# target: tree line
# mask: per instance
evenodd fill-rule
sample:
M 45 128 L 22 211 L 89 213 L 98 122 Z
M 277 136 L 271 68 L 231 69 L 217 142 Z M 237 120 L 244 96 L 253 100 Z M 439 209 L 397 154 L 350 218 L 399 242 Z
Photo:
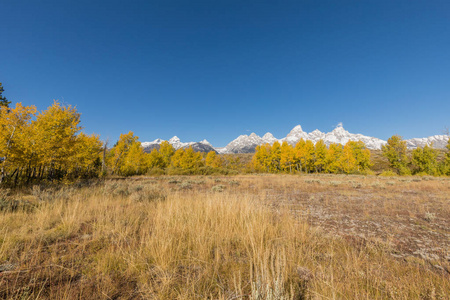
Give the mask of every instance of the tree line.
M 165 141 L 149 153 L 145 152 L 137 136 L 130 132 L 122 135 L 111 149 L 106 149 L 106 143 L 102 142 L 97 134 L 87 135 L 83 133 L 79 114 L 74 106 L 64 105 L 56 101 L 44 111 L 38 112 L 35 106 L 25 106 L 20 103 L 10 108 L 10 101 L 2 96 L 3 88 L 0 82 L 0 184 L 26 184 L 43 180 L 66 180 L 71 181 L 81 178 L 90 178 L 109 175 L 127 176 L 147 174 L 224 174 L 250 172 L 289 173 L 320 173 L 369 174 L 373 165 L 371 154 L 363 142 L 349 141 L 345 145 L 337 144 L 327 145 L 321 140 L 316 143 L 301 139 L 294 147 L 286 142 L 261 145 L 257 147 L 250 163 L 243 162 L 238 155 L 220 155 L 213 151 L 206 153 L 196 152 L 190 147 L 176 150 L 169 142 Z M 388 160 L 390 173 L 401 175 L 450 175 L 450 139 L 443 159 L 438 159 L 439 151 L 429 145 L 408 151 L 405 143 L 400 136 L 393 135 L 382 148 L 382 155 Z
M 368 171 L 372 165 L 370 161 L 371 154 L 363 142 L 349 141 L 343 146 L 340 144 L 332 144 L 327 147 L 323 140 L 319 140 L 316 144 L 309 140 L 301 139 L 294 147 L 285 141 L 281 145 L 277 140 L 273 145 L 267 144 L 257 146 L 252 161 L 254 169 L 261 172 L 278 173 L 341 173 L 364 173 Z
M 242 166 L 239 157 L 231 155 L 218 155 L 214 150 L 207 153 L 198 152 L 194 151 L 192 147 L 182 148 L 176 150 L 168 141 L 164 141 L 159 145 L 159 149 L 155 148 L 149 153 L 145 152 L 136 136 L 131 131 L 126 134 L 121 134 L 119 140 L 107 154 L 107 165 L 109 170 L 112 175 L 128 176 L 147 174 L 205 174 L 220 173 L 224 174 L 233 173 L 237 173 Z
M 401 136 L 395 135 L 388 139 L 387 144 L 382 146 L 382 152 L 384 157 L 388 160 L 391 171 L 399 175 L 430 175 L 434 176 L 445 175 L 450 175 L 450 138 L 446 146 L 446 151 L 442 160 L 438 160 L 439 150 L 434 149 L 432 144 L 416 148 L 408 155 L 406 140 L 405 142 Z

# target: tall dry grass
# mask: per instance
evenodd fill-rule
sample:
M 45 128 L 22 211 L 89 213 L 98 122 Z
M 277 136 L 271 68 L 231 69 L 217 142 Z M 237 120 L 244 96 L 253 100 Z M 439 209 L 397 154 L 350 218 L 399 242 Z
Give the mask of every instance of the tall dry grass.
M 258 194 L 244 192 L 246 188 L 228 188 L 219 193 L 217 189 L 176 188 L 160 181 L 137 182 L 130 181 L 111 181 L 93 186 L 34 192 L 34 196 L 23 194 L 14 196 L 34 203 L 34 208 L 0 212 L 0 274 L 0 298 L 17 299 L 205 299 L 444 299 L 450 290 L 448 275 L 431 272 L 422 261 L 404 262 L 393 259 L 383 244 L 368 243 L 355 246 L 338 237 L 333 238 L 295 219 L 284 208 L 272 209 L 265 205 Z M 216 185 L 215 179 L 205 179 L 207 185 Z

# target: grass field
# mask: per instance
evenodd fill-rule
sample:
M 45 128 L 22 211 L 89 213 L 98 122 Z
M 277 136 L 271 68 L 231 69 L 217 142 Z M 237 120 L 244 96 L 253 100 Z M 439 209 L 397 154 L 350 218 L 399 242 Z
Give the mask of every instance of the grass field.
M 181 176 L 142 177 L 96 181 L 70 186 L 39 186 L 19 191 L 0 191 L 0 298 L 11 299 L 304 299 L 447 299 L 450 292 L 450 179 L 426 177 L 390 177 L 323 175 L 294 176 L 282 175 L 245 175 L 229 177 Z

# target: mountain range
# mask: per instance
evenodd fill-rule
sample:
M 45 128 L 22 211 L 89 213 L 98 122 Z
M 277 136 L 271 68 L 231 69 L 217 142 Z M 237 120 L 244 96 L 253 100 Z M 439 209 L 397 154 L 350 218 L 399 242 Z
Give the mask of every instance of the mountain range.
M 326 133 L 321 132 L 317 129 L 309 133 L 305 132 L 300 125 L 295 126 L 284 138 L 278 139 L 274 137 L 270 132 L 261 137 L 254 133 L 247 135 L 241 135 L 232 141 L 225 147 L 214 147 L 206 140 L 199 142 L 181 142 L 179 138 L 175 136 L 168 141 L 175 149 L 184 148 L 191 146 L 196 151 L 206 152 L 215 151 L 220 154 L 243 153 L 254 153 L 256 146 L 268 143 L 273 144 L 276 140 L 281 143 L 285 141 L 294 146 L 300 139 L 309 140 L 315 143 L 321 139 L 328 145 L 335 143 L 345 144 L 349 141 L 360 141 L 364 142 L 367 148 L 373 150 L 379 150 L 386 141 L 373 137 L 366 136 L 361 134 L 356 134 L 350 133 L 344 129 L 340 123 L 333 131 Z M 408 149 L 414 149 L 432 143 L 435 148 L 443 148 L 446 146 L 450 136 L 446 135 L 435 135 L 430 137 L 420 138 L 416 138 L 405 140 L 407 144 Z M 150 152 L 154 148 L 158 149 L 163 139 L 157 139 L 151 142 L 143 142 L 142 145 L 146 151 Z

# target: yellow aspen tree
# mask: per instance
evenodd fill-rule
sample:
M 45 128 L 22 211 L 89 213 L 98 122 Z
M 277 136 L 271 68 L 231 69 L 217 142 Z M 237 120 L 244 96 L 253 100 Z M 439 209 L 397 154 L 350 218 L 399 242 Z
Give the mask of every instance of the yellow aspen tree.
M 430 145 L 426 145 L 422 148 L 419 147 L 413 150 L 412 155 L 412 162 L 415 168 L 416 173 L 425 173 L 431 175 L 438 175 L 439 171 L 438 170 L 438 165 L 437 161 L 438 151 L 433 148 L 432 144 Z
M 214 151 L 209 151 L 205 159 L 205 164 L 208 166 L 215 168 L 219 168 L 223 167 L 223 160 L 221 156 L 216 154 L 216 152 Z
M 304 168 L 306 173 L 306 155 L 305 150 L 306 143 L 304 139 L 302 137 L 299 142 L 295 145 L 294 152 L 294 158 L 297 164 L 297 170 L 301 172 Z
M 71 157 L 75 154 L 76 135 L 81 130 L 80 121 L 80 115 L 74 107 L 61 105 L 58 101 L 54 101 L 53 105 L 46 110 L 37 115 L 35 127 L 38 134 L 37 145 L 39 159 L 44 166 L 46 166 L 49 178 L 52 179 L 64 172 L 67 167 Z
M 363 171 L 367 170 L 372 166 L 371 159 L 371 155 L 370 150 L 367 149 L 365 145 L 362 141 L 349 141 L 348 143 L 351 148 L 352 148 L 353 154 L 356 160 L 357 170 L 359 171 Z
M 171 163 L 172 167 L 177 168 L 182 168 L 183 166 L 183 162 L 182 162 L 185 151 L 183 148 L 179 148 L 181 149 L 176 150 L 171 158 Z
M 271 172 L 278 172 L 281 168 L 280 169 L 281 150 L 281 146 L 279 142 L 277 141 L 275 142 L 274 142 L 270 150 L 270 166 L 269 168 Z
M 294 150 L 292 146 L 285 141 L 284 141 L 281 146 L 280 157 L 280 165 L 282 170 L 286 172 L 292 173 L 292 170 L 294 162 Z
M 205 162 L 206 166 L 212 167 L 216 167 L 214 165 L 214 163 L 217 157 L 217 155 L 215 151 L 211 151 L 206 154 Z
M 160 145 L 159 149 L 159 153 L 161 154 L 163 162 L 163 164 L 162 168 L 167 168 L 171 163 L 171 159 L 175 152 L 175 150 L 173 146 L 167 141 L 163 141 Z
M 344 145 L 344 146 L 342 154 L 340 158 L 340 167 L 343 172 L 348 174 L 352 173 L 357 170 L 357 161 L 354 154 L 352 146 L 353 145 L 349 142 Z
M 10 109 L 5 106 L 0 108 L 0 183 L 2 183 L 7 176 L 9 170 L 20 168 L 27 159 L 27 155 L 30 147 L 29 141 L 31 140 L 30 134 L 32 133 L 31 129 L 31 120 L 36 112 L 36 108 L 33 106 L 24 106 L 20 103 L 17 103 L 15 108 Z
M 163 156 L 155 147 L 147 157 L 148 161 L 148 164 L 149 168 L 158 168 L 162 169 L 166 168 L 167 165 L 165 164 Z
M 98 135 L 93 134 L 91 135 L 87 135 L 82 132 L 76 137 L 75 150 L 75 155 L 70 158 L 70 163 L 68 171 L 72 172 L 75 177 L 91 177 L 98 174 L 101 166 L 101 155 L 103 148 L 103 144 Z
M 325 161 L 325 171 L 329 173 L 335 173 L 335 174 L 340 172 L 340 162 L 343 151 L 342 145 L 333 143 L 330 145 L 326 154 Z
M 316 172 L 321 172 L 324 170 L 325 166 L 325 161 L 327 152 L 327 148 L 323 140 L 321 138 L 315 145 L 315 162 L 314 164 Z
M 111 150 L 109 154 L 108 162 L 113 174 L 117 174 L 122 175 L 120 170 L 123 170 L 123 164 L 124 166 L 126 156 L 132 145 L 138 141 L 138 137 L 133 135 L 135 134 L 131 131 L 126 134 L 121 134 L 117 143 Z
M 268 148 L 269 147 L 266 143 L 265 145 L 261 145 L 256 147 L 255 151 L 256 151 L 254 155 L 252 160 L 253 166 L 257 171 L 264 171 L 269 172 L 268 165 L 268 163 L 270 159 L 270 152 Z
M 181 167 L 185 170 L 196 169 L 202 166 L 202 157 L 201 153 L 197 152 L 195 152 L 191 146 L 186 149 L 185 150 L 183 157 L 182 155 L 181 163 Z
M 450 175 L 450 138 L 446 146 L 447 150 L 445 156 L 445 168 L 444 173 L 447 173 L 445 174 Z
M 144 174 L 148 169 L 148 162 L 147 155 L 141 146 L 141 142 L 135 141 L 130 146 L 124 158 L 123 164 L 121 166 L 120 173 L 125 176 L 138 175 Z
M 315 149 L 314 144 L 311 140 L 307 140 L 305 143 L 304 150 L 304 163 L 306 168 L 306 172 L 310 172 L 314 170 L 315 158 Z
M 406 143 L 400 135 L 395 135 L 388 139 L 387 144 L 382 146 L 382 151 L 383 155 L 388 159 L 391 168 L 395 170 L 398 174 L 403 175 L 407 175 L 411 173 L 407 166 L 409 161 L 407 155 L 407 148 Z

